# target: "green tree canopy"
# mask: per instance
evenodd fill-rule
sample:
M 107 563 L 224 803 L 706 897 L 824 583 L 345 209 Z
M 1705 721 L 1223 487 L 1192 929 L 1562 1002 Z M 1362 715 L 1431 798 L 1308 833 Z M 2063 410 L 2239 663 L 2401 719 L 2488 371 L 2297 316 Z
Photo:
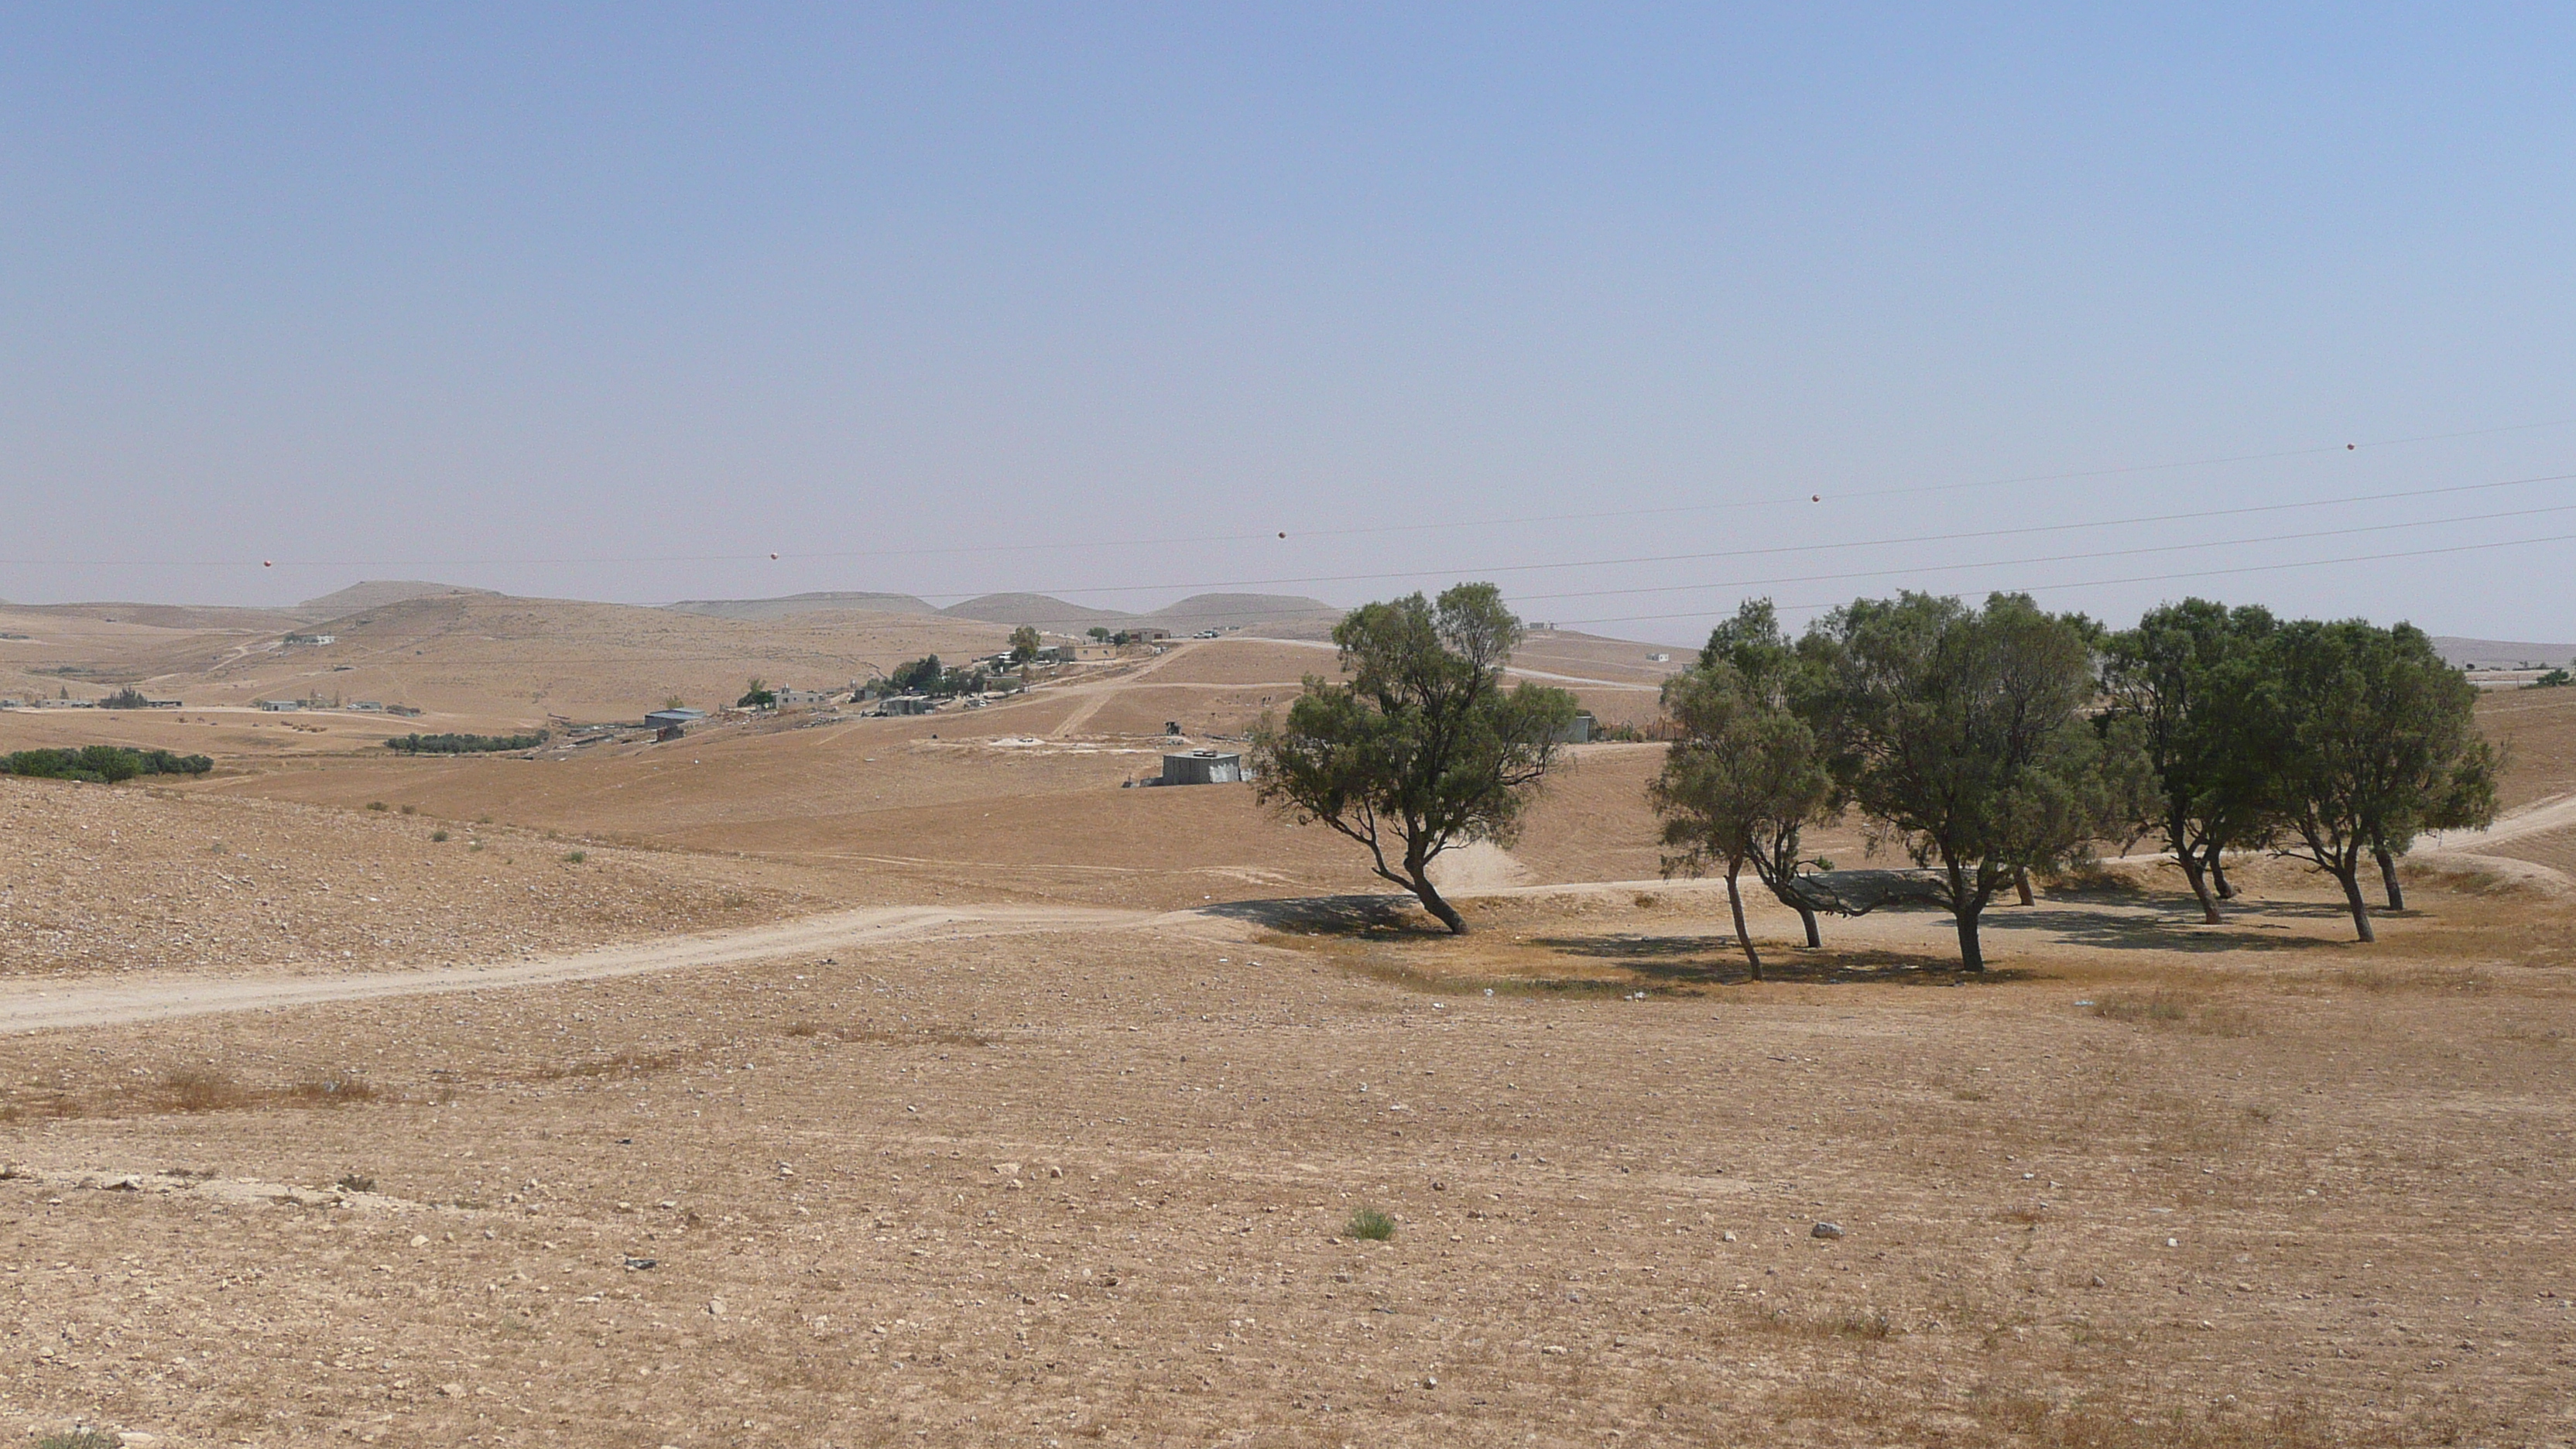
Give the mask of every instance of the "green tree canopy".
M 1014 629 L 1009 639 L 1011 662 L 1018 664 L 1025 664 L 1034 659 L 1043 646 L 1039 631 L 1032 625 L 1023 624 Z
M 901 665 L 888 676 L 888 681 L 896 693 L 917 693 L 928 692 L 940 681 L 945 671 L 937 655 L 933 654 Z
M 2342 885 L 2359 939 L 2372 942 L 2376 934 L 2358 880 L 2365 852 L 2377 858 L 2393 908 L 2403 909 L 2394 861 L 2422 830 L 2481 826 L 2494 818 L 2497 754 L 2474 727 L 2475 688 L 2441 661 L 2425 634 L 2407 623 L 2383 630 L 2360 620 L 2302 621 L 2282 626 L 2262 653 L 2242 665 L 2229 684 L 2256 713 L 2247 740 L 2266 744 L 2259 762 L 2283 840 L 2280 851 L 2306 860 Z
M 2217 902 L 2226 880 L 2219 862 L 2227 846 L 2258 843 L 2265 830 L 2265 790 L 2258 765 L 2267 751 L 2252 735 L 2261 725 L 2240 692 L 2243 673 L 2278 626 L 2262 607 L 2236 608 L 2194 598 L 2150 610 L 2135 628 L 2114 634 L 2105 642 L 2104 681 L 2114 719 L 2130 723 L 2156 782 L 2144 823 L 2163 833 L 2210 925 L 2220 920 Z
M 1335 628 L 1345 680 L 1309 676 L 1283 722 L 1266 715 L 1254 734 L 1253 753 L 1261 800 L 1302 821 L 1318 821 L 1368 848 L 1377 875 L 1408 890 L 1453 933 L 1465 933 L 1465 922 L 1428 879 L 1429 865 L 1451 847 L 1482 839 L 1507 844 L 1514 839 L 1526 804 L 1558 757 L 1557 738 L 1572 725 L 1577 703 L 1568 692 L 1527 683 L 1506 690 L 1502 670 L 1523 632 L 1493 584 L 1471 583 L 1452 587 L 1432 603 L 1419 594 L 1352 610 Z
M 1817 671 L 1799 656 L 1779 627 L 1770 600 L 1751 600 L 1712 632 L 1695 668 L 1666 680 L 1663 705 L 1681 731 L 1649 793 L 1662 822 L 1666 872 L 1702 873 L 1713 864 L 1725 875 L 1736 933 L 1754 978 L 1762 977 L 1761 957 L 1748 932 L 1738 881 L 1747 862 L 1773 896 L 1799 913 L 1810 947 L 1820 944 L 1815 911 L 1833 906 L 1832 896 L 1802 874 L 1801 832 L 1835 814 L 1833 784 L 1819 737 L 1797 710 L 1817 694 Z
M 1981 608 L 1909 591 L 1894 601 L 1860 600 L 1819 620 L 1800 648 L 1825 674 L 1822 717 L 1837 776 L 1853 803 L 1900 841 L 1918 865 L 1937 869 L 1936 891 L 1955 919 L 1964 968 L 1983 970 L 1979 918 L 1999 886 L 2077 855 L 2111 824 L 2105 751 L 2125 747 L 2125 737 L 2098 731 L 2084 713 L 2096 691 L 2085 621 L 2047 614 L 2024 595 L 1993 594 Z
M 774 707 L 777 701 L 776 693 L 757 675 L 748 680 L 746 691 L 737 701 L 738 708 L 764 709 Z

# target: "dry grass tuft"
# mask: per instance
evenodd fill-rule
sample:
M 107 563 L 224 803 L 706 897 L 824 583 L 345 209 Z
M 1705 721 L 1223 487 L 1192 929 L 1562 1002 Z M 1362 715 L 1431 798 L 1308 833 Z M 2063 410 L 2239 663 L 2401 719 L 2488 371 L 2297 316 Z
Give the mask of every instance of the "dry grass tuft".
M 200 1069 L 176 1069 L 164 1074 L 160 1086 L 165 1109 L 182 1112 L 202 1112 L 228 1109 L 244 1105 L 252 1100 L 252 1095 L 230 1076 L 216 1071 Z
M 2103 996 L 2091 1009 L 2095 1016 L 2137 1025 L 2179 1028 L 2221 1037 L 2246 1037 L 2260 1030 L 2257 1016 L 2241 1004 L 2161 987 L 2146 994 L 2116 993 Z
M 326 1075 L 305 1079 L 285 1089 L 283 1096 L 311 1105 L 334 1107 L 373 1101 L 379 1096 L 377 1090 L 363 1079 L 348 1075 Z

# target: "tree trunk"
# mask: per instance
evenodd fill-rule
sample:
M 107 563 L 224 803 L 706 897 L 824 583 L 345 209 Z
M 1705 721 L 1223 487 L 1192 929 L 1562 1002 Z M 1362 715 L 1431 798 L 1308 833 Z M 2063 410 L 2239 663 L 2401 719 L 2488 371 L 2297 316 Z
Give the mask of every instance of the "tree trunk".
M 2394 856 L 2384 845 L 2374 845 L 2374 852 L 2381 874 L 2389 909 L 2401 912 L 2406 909 L 2400 880 Z
M 2211 891 L 2205 869 L 2199 857 L 2187 848 L 2176 851 L 2179 864 L 2204 915 L 2204 924 L 2220 924 L 2221 917 Z
M 1806 946 L 1811 949 L 1821 949 L 1821 942 L 1817 914 L 1813 909 L 1802 904 L 1793 904 L 1803 926 Z
M 2338 868 L 2334 872 L 2345 893 L 2349 910 L 2354 918 L 2358 939 L 2365 944 L 2375 942 L 2375 934 L 2367 904 L 2358 882 L 2357 864 L 2352 867 Z
M 1751 979 L 1758 981 L 1763 979 L 1762 963 L 1749 934 L 1738 884 L 1741 861 L 1730 861 L 1726 876 L 1734 927 L 1740 944 L 1747 958 Z
M 1422 905 L 1454 935 L 1465 935 L 1468 928 L 1459 912 L 1441 897 L 1421 867 L 1415 867 L 1409 873 L 1408 888 L 1415 894 Z
M 1976 911 L 1969 910 L 1956 913 L 1956 928 L 1960 946 L 1962 971 L 1980 973 L 1985 969 L 1979 936 L 1979 917 Z
M 2035 898 L 2027 865 L 2016 867 L 2015 880 L 2018 903 L 2023 906 L 2035 906 Z
M 2223 867 L 2223 851 L 2220 845 L 2214 842 L 2206 850 L 2205 859 L 2207 874 L 2220 900 L 2233 900 L 2237 894 L 2227 877 Z

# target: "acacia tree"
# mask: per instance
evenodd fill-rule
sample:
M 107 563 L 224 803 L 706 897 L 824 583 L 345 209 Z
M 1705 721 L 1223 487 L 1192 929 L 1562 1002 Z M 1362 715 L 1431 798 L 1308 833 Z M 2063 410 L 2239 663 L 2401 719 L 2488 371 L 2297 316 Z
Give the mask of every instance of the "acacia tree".
M 2257 703 L 2271 747 L 2264 758 L 2272 808 L 2290 839 L 2277 852 L 2306 860 L 2341 884 L 2361 942 L 2376 940 L 2358 877 L 2365 852 L 2377 858 L 2392 909 L 2403 909 L 2394 860 L 2423 829 L 2475 827 L 2494 819 L 2496 755 L 2474 726 L 2475 689 L 2441 661 L 2423 632 L 2406 623 L 2384 631 L 2360 620 L 2300 621 L 2282 627 L 2241 686 Z
M 1309 676 L 1283 722 L 1265 714 L 1251 746 L 1260 799 L 1301 822 L 1320 822 L 1368 848 L 1375 874 L 1409 891 L 1453 933 L 1465 934 L 1466 923 L 1429 880 L 1429 865 L 1451 847 L 1481 840 L 1510 844 L 1526 804 L 1558 757 L 1558 739 L 1572 724 L 1577 704 L 1570 693 L 1525 682 L 1506 690 L 1502 668 L 1524 632 L 1493 584 L 1459 584 L 1428 603 L 1421 594 L 1354 609 L 1333 630 L 1346 680 Z
M 1665 682 L 1663 705 L 1681 730 L 1648 794 L 1663 823 L 1663 842 L 1678 851 L 1664 859 L 1664 872 L 1700 874 L 1713 863 L 1724 871 L 1735 930 L 1754 979 L 1762 979 L 1762 961 L 1748 931 L 1739 884 L 1740 871 L 1750 862 L 1763 885 L 1802 919 L 1808 947 L 1821 945 L 1816 914 L 1833 896 L 1803 874 L 1802 831 L 1833 816 L 1833 783 L 1817 733 L 1796 711 L 1812 672 L 1781 632 L 1768 599 L 1743 602 L 1736 617 L 1714 629 L 1696 667 Z
M 2217 862 L 2229 844 L 2249 843 L 2261 833 L 2262 791 L 2252 764 L 2262 752 L 2246 748 L 2247 714 L 2233 685 L 2241 664 L 2277 627 L 2268 611 L 2255 606 L 2234 609 L 2196 598 L 2150 610 L 2135 628 L 2114 634 L 2106 642 L 2102 682 L 2112 702 L 2110 719 L 2130 725 L 2156 782 L 2147 822 L 2162 832 L 2209 924 L 2220 922 L 2217 900 L 2229 894 Z
M 1964 970 L 1984 969 L 1978 921 L 1997 890 L 2026 872 L 2072 858 L 2109 826 L 2105 781 L 2123 771 L 2104 769 L 2105 751 L 2122 747 L 2125 735 L 2096 731 L 2084 713 L 2096 690 L 2085 626 L 2077 619 L 2046 614 L 2025 595 L 1995 594 L 1978 610 L 1949 599 L 1908 592 L 1895 601 L 1859 600 L 1817 621 L 1800 648 L 1825 671 L 1827 736 L 1837 776 L 1854 804 L 1901 843 L 1918 866 L 1938 868 L 1935 893 L 1954 916 Z

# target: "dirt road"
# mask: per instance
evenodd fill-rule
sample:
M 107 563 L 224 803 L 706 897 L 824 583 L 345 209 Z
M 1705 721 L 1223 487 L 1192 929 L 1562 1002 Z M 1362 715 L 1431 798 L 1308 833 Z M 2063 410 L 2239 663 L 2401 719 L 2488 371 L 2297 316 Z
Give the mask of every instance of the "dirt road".
M 0 1034 L 135 1023 L 178 1017 L 438 993 L 465 992 L 620 977 L 906 939 L 931 939 L 1057 929 L 1135 926 L 1157 918 L 1153 912 L 1071 906 L 992 906 L 874 908 L 828 914 L 738 931 L 685 935 L 647 943 L 495 964 L 365 974 L 213 978 L 163 977 L 126 984 L 85 984 L 52 988 L 17 986 L 0 991 Z

